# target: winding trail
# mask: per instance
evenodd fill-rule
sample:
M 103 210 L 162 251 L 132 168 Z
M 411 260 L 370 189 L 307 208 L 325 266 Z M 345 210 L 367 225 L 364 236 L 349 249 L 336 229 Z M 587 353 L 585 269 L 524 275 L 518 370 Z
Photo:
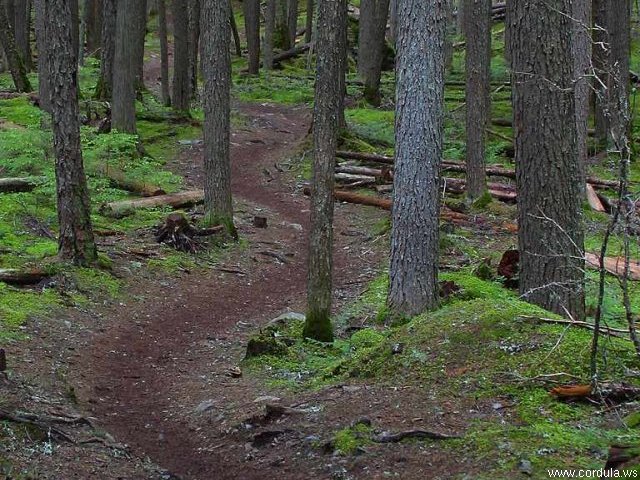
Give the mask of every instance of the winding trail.
M 236 405 L 253 400 L 250 381 L 229 378 L 224 372 L 242 359 L 242 336 L 253 328 L 287 310 L 302 309 L 305 297 L 308 202 L 285 175 L 279 173 L 274 164 L 299 151 L 309 131 L 310 116 L 307 108 L 264 105 L 244 105 L 239 108 L 247 123 L 232 134 L 232 186 L 239 216 L 249 218 L 257 211 L 269 219 L 268 229 L 253 229 L 248 220 L 240 223 L 240 235 L 249 241 L 249 249 L 232 254 L 241 257 L 232 259 L 247 275 L 224 273 L 214 267 L 203 273 L 186 274 L 172 280 L 145 279 L 132 287 L 132 303 L 109 310 L 112 326 L 95 337 L 75 366 L 79 373 L 78 399 L 118 441 L 128 443 L 138 455 L 146 455 L 178 478 L 201 479 L 269 479 L 263 469 L 242 460 L 242 449 L 220 448 L 220 443 L 228 442 L 225 432 L 230 427 L 222 417 L 201 419 L 194 417 L 193 411 L 204 398 L 217 406 Z M 348 238 L 337 235 L 336 266 L 338 286 L 346 278 L 363 275 L 363 268 L 375 263 L 375 255 L 354 255 L 344 249 Z M 196 147 L 185 151 L 169 167 L 184 175 L 193 186 L 203 186 L 202 151 Z M 352 227 L 348 216 L 337 215 L 336 229 Z M 289 471 L 284 478 L 307 478 L 304 472 Z M 263 254 L 275 250 L 284 262 Z

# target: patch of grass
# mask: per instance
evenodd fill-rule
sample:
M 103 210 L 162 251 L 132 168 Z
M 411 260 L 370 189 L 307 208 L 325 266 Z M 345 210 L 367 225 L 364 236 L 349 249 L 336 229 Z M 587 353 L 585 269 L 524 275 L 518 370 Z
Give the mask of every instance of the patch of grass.
M 373 443 L 370 439 L 372 431 L 371 427 L 362 423 L 357 423 L 356 425 L 344 428 L 336 432 L 333 443 L 335 452 L 341 455 L 353 455 L 361 448 Z
M 0 341 L 6 341 L 20 338 L 22 336 L 20 328 L 31 316 L 50 314 L 52 310 L 60 306 L 60 301 L 58 295 L 52 290 L 45 290 L 41 292 L 16 290 L 3 283 L 0 283 Z

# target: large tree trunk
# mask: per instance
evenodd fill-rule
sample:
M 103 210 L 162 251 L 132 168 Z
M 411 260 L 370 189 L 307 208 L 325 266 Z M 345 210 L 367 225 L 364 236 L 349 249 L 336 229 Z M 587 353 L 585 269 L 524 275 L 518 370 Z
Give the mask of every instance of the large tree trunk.
M 205 221 L 210 225 L 224 225 L 228 232 L 235 236 L 236 232 L 233 222 L 233 209 L 231 191 L 230 146 L 230 107 L 231 63 L 229 48 L 231 37 L 229 19 L 231 8 L 228 0 L 203 0 L 201 26 L 203 47 L 202 60 L 204 81 L 203 98 L 203 105 L 205 117 L 204 124 L 205 200 Z
M 144 80 L 144 47 L 146 34 L 147 16 L 147 0 L 136 0 L 132 2 L 128 2 L 129 14 L 133 17 L 132 22 L 133 30 L 132 34 L 133 48 L 132 52 L 134 64 L 135 82 L 135 86 L 136 92 L 141 92 L 145 89 Z
M 446 0 L 406 0 L 399 2 L 397 40 L 396 83 L 396 142 L 391 242 L 390 283 L 388 302 L 391 314 L 397 316 L 413 316 L 427 309 L 435 308 L 438 303 L 438 272 L 440 188 L 440 163 L 442 155 L 444 107 L 444 46 L 446 31 Z
M 584 319 L 584 239 L 582 207 L 583 198 L 584 172 L 579 163 L 573 85 L 575 78 L 572 45 L 572 0 L 560 0 L 552 6 L 544 0 L 533 0 L 529 2 L 507 2 L 513 26 L 510 45 L 513 66 L 512 75 L 512 87 L 515 133 L 516 169 L 518 196 L 518 237 L 520 256 L 520 294 L 527 300 L 554 312 L 579 320 Z
M 189 39 L 188 0 L 173 0 L 172 4 L 172 8 L 174 31 L 174 59 L 173 80 L 172 107 L 179 112 L 188 113 L 190 100 L 189 87 L 190 82 L 189 77 Z
M 200 48 L 200 0 L 189 0 L 189 71 L 190 87 L 189 87 L 191 98 L 196 98 L 198 93 L 198 73 L 199 69 L 198 64 L 198 59 Z
M 27 77 L 25 67 L 17 50 L 14 35 L 10 24 L 7 17 L 6 11 L 5 0 L 0 0 L 0 45 L 4 50 L 16 90 L 20 92 L 27 92 L 31 91 L 31 86 Z
M 276 0 L 266 0 L 265 17 L 264 42 L 264 58 L 263 63 L 266 70 L 273 70 L 274 46 L 274 34 L 276 10 Z
M 380 81 L 385 42 L 385 34 L 389 9 L 389 0 L 362 0 L 360 10 L 358 61 L 358 73 L 364 83 L 364 97 L 366 101 L 375 106 L 380 106 Z
M 158 0 L 158 28 L 160 44 L 161 68 L 161 97 L 163 105 L 167 106 L 171 106 L 171 100 L 169 90 L 169 72 L 168 49 L 167 27 L 166 12 L 166 7 L 165 0 Z
M 135 55 L 137 35 L 136 26 L 137 21 L 131 10 L 131 6 L 127 0 L 117 0 L 117 20 L 112 99 L 112 127 L 119 131 L 129 133 L 136 133 L 135 103 L 136 97 L 136 80 L 137 64 Z
M 572 48 L 576 81 L 575 86 L 575 100 L 576 136 L 579 166 L 584 169 L 588 158 L 588 135 L 589 103 L 590 89 L 589 76 L 591 69 L 591 11 L 591 0 L 573 0 L 573 6 L 572 15 L 574 19 L 572 33 Z
M 276 0 L 277 4 L 276 13 L 275 46 L 284 50 L 289 50 L 292 46 L 290 40 L 288 21 L 288 0 Z
M 84 9 L 84 16 L 86 44 L 88 54 L 96 58 L 100 58 L 101 54 L 101 42 L 103 14 L 103 0 L 85 0 Z
M 607 108 L 608 97 L 607 93 L 609 62 L 610 62 L 609 47 L 608 21 L 607 12 L 610 0 L 592 0 L 593 30 L 593 64 L 596 77 L 593 82 L 593 86 L 595 93 L 594 111 L 595 127 L 595 138 L 599 147 L 606 148 L 609 126 Z
M 83 165 L 80 137 L 76 51 L 73 46 L 72 17 L 68 2 L 64 0 L 47 0 L 46 11 L 48 22 L 47 38 L 50 72 L 52 118 L 56 161 L 57 204 L 59 228 L 59 256 L 65 260 L 70 260 L 79 265 L 88 265 L 94 262 L 97 256 L 91 225 L 89 195 Z
M 80 48 L 80 25 L 79 8 L 79 4 L 78 0 L 68 0 L 69 6 L 71 13 L 72 38 L 76 61 L 77 61 L 78 57 L 78 53 Z
M 47 34 L 46 29 L 47 25 L 46 16 L 46 0 L 34 0 L 36 44 L 37 51 L 38 67 L 39 90 L 38 94 L 40 102 L 40 108 L 46 112 L 50 112 L 50 99 L 48 75 L 49 69 L 48 63 L 49 61 L 47 53 Z
M 116 24 L 118 0 L 102 0 L 103 6 L 102 19 L 103 17 L 101 32 L 101 55 L 100 76 L 97 83 L 95 97 L 101 100 L 111 100 L 113 88 L 113 75 L 115 58 L 116 36 Z
M 16 0 L 14 16 L 15 20 L 14 25 L 14 29 L 17 49 L 25 66 L 26 71 L 30 71 L 33 70 L 33 65 L 30 41 L 31 17 L 31 0 Z
M 332 300 L 332 258 L 333 250 L 334 174 L 338 135 L 337 117 L 341 114 L 343 90 L 344 65 L 342 64 L 346 22 L 346 4 L 344 0 L 325 0 L 318 3 L 317 34 L 317 56 L 315 98 L 313 117 L 313 148 L 314 152 L 312 185 L 307 296 L 307 314 L 303 335 L 321 341 L 332 341 L 333 335 L 330 319 Z
M 256 75 L 259 73 L 260 61 L 260 0 L 244 0 L 243 4 L 245 21 L 245 30 L 247 42 L 248 54 L 248 72 L 252 75 Z
M 467 196 L 472 200 L 478 199 L 486 192 L 485 156 L 485 144 L 486 134 L 490 113 L 490 73 L 491 51 L 491 0 L 464 0 L 467 15 L 465 16 L 466 60 L 465 66 L 466 76 L 466 132 Z
M 609 96 L 608 102 L 610 114 L 609 139 L 608 144 L 617 151 L 623 149 L 624 138 L 627 134 L 630 125 L 628 115 L 628 102 L 630 90 L 630 75 L 629 71 L 630 59 L 630 12 L 631 8 L 630 0 L 610 0 L 611 4 L 608 10 L 608 26 L 610 37 L 611 60 L 610 65 L 611 73 L 609 77 L 609 86 L 608 90 Z

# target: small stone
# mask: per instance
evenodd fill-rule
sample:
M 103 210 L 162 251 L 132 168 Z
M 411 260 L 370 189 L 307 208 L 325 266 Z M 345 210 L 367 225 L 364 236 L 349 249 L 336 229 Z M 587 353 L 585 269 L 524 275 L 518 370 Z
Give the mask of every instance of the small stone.
M 497 411 L 505 407 L 504 406 L 502 403 L 498 402 L 492 404 L 492 408 Z
M 532 475 L 533 471 L 533 469 L 532 465 L 530 461 L 525 459 L 521 459 L 518 465 L 519 471 L 527 475 Z
M 195 409 L 195 413 L 203 413 L 213 408 L 215 401 L 210 399 L 202 401 Z
M 344 392 L 351 393 L 357 392 L 357 391 L 361 390 L 362 387 L 361 386 L 353 385 L 344 385 L 342 388 Z
M 233 378 L 238 378 L 242 377 L 242 370 L 237 366 L 235 367 L 229 368 L 226 373 L 228 377 L 229 376 Z
M 281 400 L 281 398 L 273 396 L 265 395 L 266 396 L 261 396 L 257 397 L 254 401 L 254 403 L 271 402 L 277 402 Z
M 404 348 L 404 344 L 402 343 L 396 343 L 398 344 L 394 344 L 392 348 L 392 354 L 400 354 L 403 352 Z

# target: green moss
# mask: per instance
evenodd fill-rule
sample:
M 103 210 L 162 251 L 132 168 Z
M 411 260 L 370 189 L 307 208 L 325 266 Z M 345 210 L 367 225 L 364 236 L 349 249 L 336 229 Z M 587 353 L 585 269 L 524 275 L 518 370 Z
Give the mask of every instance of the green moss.
M 353 334 L 350 339 L 351 345 L 353 349 L 358 350 L 376 347 L 382 343 L 385 339 L 385 335 L 376 330 L 372 328 L 366 328 L 361 330 L 360 330 Z
M 37 292 L 16 290 L 0 282 L 0 341 L 4 341 L 21 337 L 20 328 L 30 317 L 35 316 L 49 314 L 61 304 L 57 294 L 52 290 L 45 290 L 41 293 Z
M 371 444 L 372 442 L 370 438 L 373 429 L 368 425 L 361 423 L 357 423 L 356 425 L 339 430 L 335 435 L 333 443 L 335 452 L 342 455 L 353 455 L 361 448 Z
M 322 342 L 332 342 L 334 338 L 333 333 L 333 329 L 330 318 L 330 312 L 326 311 L 318 311 L 311 309 L 307 310 L 305 325 L 303 331 L 303 337 Z

